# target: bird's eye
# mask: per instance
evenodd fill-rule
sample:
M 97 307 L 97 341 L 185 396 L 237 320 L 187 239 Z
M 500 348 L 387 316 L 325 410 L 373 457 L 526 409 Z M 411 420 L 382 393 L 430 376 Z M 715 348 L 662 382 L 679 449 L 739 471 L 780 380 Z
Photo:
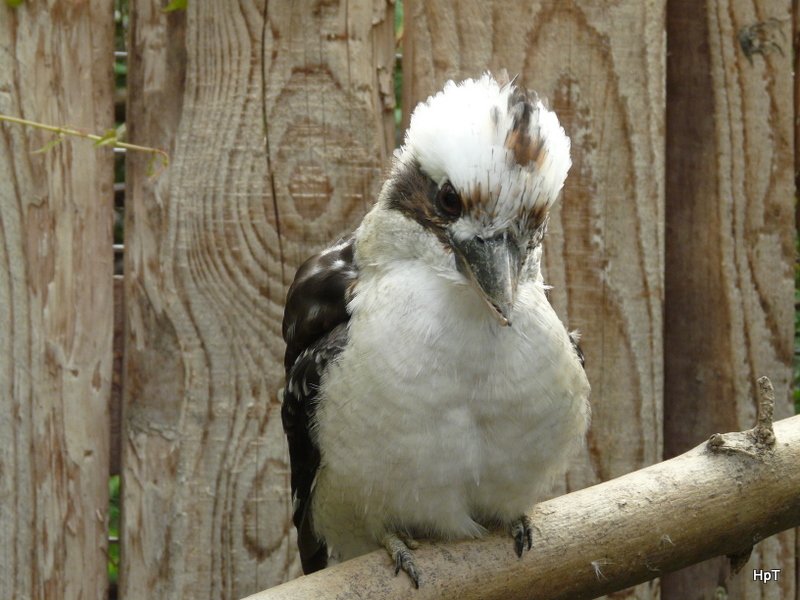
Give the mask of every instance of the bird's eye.
M 439 190 L 435 200 L 435 204 L 437 209 L 444 217 L 457 218 L 462 214 L 463 206 L 460 196 L 449 182 L 445 182 Z

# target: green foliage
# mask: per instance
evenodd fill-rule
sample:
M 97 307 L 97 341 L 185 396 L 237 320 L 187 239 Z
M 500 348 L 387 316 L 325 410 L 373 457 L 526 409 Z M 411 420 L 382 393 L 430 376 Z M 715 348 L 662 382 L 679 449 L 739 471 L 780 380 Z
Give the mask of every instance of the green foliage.
M 21 6 L 24 0 L 5 0 L 6 3 L 8 7 L 15 8 Z
M 403 0 L 396 0 L 395 7 L 394 21 L 396 46 L 396 59 L 394 71 L 394 80 L 395 106 L 394 115 L 397 132 L 396 137 L 396 145 L 402 144 L 402 95 L 403 83 L 402 62 L 401 58 L 402 50 L 402 41 L 404 30 L 404 9 Z
M 64 135 L 60 134 L 58 136 L 47 143 L 43 146 L 33 151 L 33 154 L 43 154 L 48 152 L 55 147 L 61 143 L 65 139 Z
M 114 14 L 115 30 L 115 50 L 119 52 L 124 52 L 127 47 L 126 41 L 129 17 L 129 11 L 128 0 L 115 0 Z M 115 54 L 114 64 L 115 88 L 118 90 L 125 90 L 127 82 L 127 61 L 119 55 Z
M 162 12 L 168 13 L 180 10 L 187 10 L 188 0 L 171 0 L 167 6 L 162 9 Z
M 109 478 L 109 502 L 108 525 L 108 574 L 109 582 L 113 584 L 117 584 L 120 561 L 119 527 L 120 529 L 120 478 L 118 474 Z
M 402 69 L 399 64 L 395 66 L 394 75 L 395 108 L 394 111 L 395 127 L 399 130 L 402 125 Z M 400 63 L 399 59 L 397 62 Z
M 112 145 L 116 145 L 118 141 L 117 135 L 117 131 L 114 129 L 108 129 L 99 139 L 95 140 L 94 145 L 97 147 Z
M 118 89 L 125 89 L 127 80 L 127 66 L 126 62 L 115 58 L 114 66 L 115 86 Z
M 404 9 L 403 0 L 396 0 L 395 7 L 395 30 L 396 38 L 399 39 L 402 37 L 404 24 Z
M 109 477 L 108 538 L 107 573 L 110 586 L 116 586 L 118 582 L 120 562 L 120 544 L 121 484 L 119 474 Z M 129 18 L 129 0 L 114 0 L 115 44 L 114 69 L 116 94 L 123 97 L 127 84 L 127 60 L 123 52 L 127 51 L 127 37 Z M 116 129 L 107 131 L 101 139 L 123 139 L 125 135 L 125 106 L 122 102 L 121 111 L 116 111 Z M 123 243 L 124 208 L 115 204 L 114 235 L 114 243 Z M 125 182 L 124 154 L 115 153 L 114 167 L 115 171 L 115 183 Z

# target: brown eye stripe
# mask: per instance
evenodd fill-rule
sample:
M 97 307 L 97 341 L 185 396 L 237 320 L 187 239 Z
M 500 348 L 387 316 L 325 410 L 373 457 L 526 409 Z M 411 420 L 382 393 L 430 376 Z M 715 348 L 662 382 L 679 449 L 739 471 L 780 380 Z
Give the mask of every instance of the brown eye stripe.
M 452 220 L 443 217 L 437 213 L 431 201 L 436 195 L 438 191 L 438 187 L 435 182 L 422 172 L 419 163 L 414 162 L 408 165 L 403 166 L 401 171 L 394 176 L 389 201 L 389 208 L 399 211 L 434 233 L 446 249 L 450 248 L 445 228 Z
M 393 175 L 388 203 L 389 208 L 399 211 L 435 234 L 446 250 L 450 251 L 449 239 L 446 232 L 447 226 L 451 224 L 456 216 L 447 214 L 437 207 L 439 194 L 449 182 L 439 188 L 434 181 L 421 170 L 419 163 L 414 162 L 403 166 Z M 453 188 L 461 204 L 461 215 L 467 213 L 472 217 L 480 220 L 491 219 L 494 215 L 488 205 L 490 196 L 499 193 L 499 189 L 490 191 L 478 185 L 458 192 Z M 534 231 L 540 227 L 547 216 L 548 206 L 542 203 L 535 203 L 532 209 L 521 209 L 517 217 L 525 230 Z

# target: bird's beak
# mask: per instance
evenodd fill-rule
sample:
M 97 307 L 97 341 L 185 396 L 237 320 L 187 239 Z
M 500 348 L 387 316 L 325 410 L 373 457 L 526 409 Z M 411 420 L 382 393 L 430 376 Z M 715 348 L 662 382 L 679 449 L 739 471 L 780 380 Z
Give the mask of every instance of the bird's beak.
M 518 244 L 512 236 L 506 232 L 490 238 L 475 237 L 464 240 L 450 239 L 455 254 L 457 268 L 473 285 L 503 326 L 511 326 L 510 317 L 521 268 L 521 256 Z

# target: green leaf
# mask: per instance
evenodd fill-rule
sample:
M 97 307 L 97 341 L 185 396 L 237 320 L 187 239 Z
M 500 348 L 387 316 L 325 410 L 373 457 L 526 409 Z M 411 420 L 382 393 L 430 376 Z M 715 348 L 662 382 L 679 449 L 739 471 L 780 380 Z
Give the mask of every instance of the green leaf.
M 108 544 L 108 559 L 107 568 L 108 578 L 110 583 L 117 583 L 118 581 L 120 558 L 120 550 L 118 541 Z
M 107 568 L 109 580 L 113 583 L 118 582 L 118 575 L 120 560 L 119 530 L 120 524 L 120 478 L 118 474 L 110 477 L 108 482 L 109 490 L 108 536 L 110 538 L 108 546 L 108 557 Z
M 108 518 L 109 536 L 113 538 L 119 538 L 120 512 L 120 479 L 118 474 L 109 478 L 109 513 Z
M 151 157 L 146 166 L 146 175 L 152 179 L 160 175 L 169 165 L 169 158 L 165 153 L 159 152 L 151 155 Z
M 49 142 L 40 148 L 31 152 L 34 154 L 42 154 L 47 152 L 51 150 L 65 140 L 63 134 L 59 134 L 59 135 Z
M 395 10 L 394 14 L 395 20 L 395 36 L 398 40 L 402 37 L 404 28 L 404 7 L 403 0 L 396 0 L 395 5 Z
M 171 0 L 166 7 L 162 8 L 162 12 L 167 13 L 176 11 L 181 10 L 186 10 L 187 8 L 188 0 Z
M 5 0 L 6 3 L 8 7 L 15 8 L 21 6 L 24 0 Z
M 108 129 L 103 135 L 100 139 L 95 141 L 94 146 L 99 147 L 116 144 L 117 140 L 117 131 L 113 129 Z

